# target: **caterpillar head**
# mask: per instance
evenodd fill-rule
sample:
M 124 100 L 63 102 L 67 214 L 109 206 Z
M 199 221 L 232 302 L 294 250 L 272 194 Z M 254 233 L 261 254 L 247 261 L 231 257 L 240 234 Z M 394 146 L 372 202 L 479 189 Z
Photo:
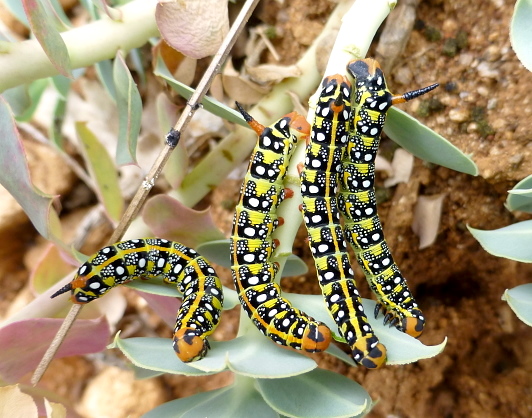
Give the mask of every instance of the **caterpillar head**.
M 173 348 L 180 360 L 186 363 L 202 359 L 206 354 L 210 346 L 208 342 L 204 337 L 203 332 L 197 329 L 188 327 L 176 330 L 173 339 Z
M 324 324 L 320 322 L 316 322 L 312 323 L 309 323 L 304 333 L 302 340 L 301 349 L 307 352 L 320 352 L 325 351 L 328 347 L 331 341 L 332 337 L 330 329 Z
M 357 340 L 353 346 L 352 355 L 356 363 L 361 365 L 369 369 L 375 369 L 380 367 L 386 363 L 387 353 L 385 346 L 378 341 L 377 337 L 373 336 L 371 337 L 364 337 Z

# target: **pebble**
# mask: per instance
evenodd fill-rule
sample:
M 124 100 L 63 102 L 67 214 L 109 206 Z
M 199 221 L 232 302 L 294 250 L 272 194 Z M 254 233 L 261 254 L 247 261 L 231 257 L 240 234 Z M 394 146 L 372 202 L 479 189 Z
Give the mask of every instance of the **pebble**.
M 500 72 L 492 68 L 492 66 L 487 62 L 485 61 L 480 63 L 477 67 L 477 70 L 480 76 L 486 78 L 491 78 L 496 79 L 500 77 Z
M 464 108 L 457 108 L 455 109 L 451 109 L 449 112 L 449 119 L 454 122 L 461 123 L 466 121 L 470 118 L 470 114 L 468 110 Z

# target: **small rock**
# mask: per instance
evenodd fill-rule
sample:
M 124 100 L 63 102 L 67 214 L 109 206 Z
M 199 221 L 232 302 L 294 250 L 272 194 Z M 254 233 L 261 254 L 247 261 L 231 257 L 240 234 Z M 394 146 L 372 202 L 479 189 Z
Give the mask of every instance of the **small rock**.
M 455 109 L 451 109 L 449 112 L 449 119 L 454 122 L 461 123 L 466 121 L 470 118 L 470 114 L 468 110 L 464 108 L 457 108 Z
M 486 60 L 490 62 L 494 62 L 500 60 L 501 56 L 501 52 L 499 46 L 494 45 L 490 45 L 486 50 L 485 54 Z
M 394 75 L 394 79 L 398 84 L 405 85 L 412 85 L 413 75 L 410 69 L 406 66 L 401 67 L 395 71 Z
M 480 76 L 484 78 L 490 78 L 497 79 L 501 76 L 500 75 L 499 71 L 495 70 L 488 62 L 484 61 L 477 66 L 477 70 Z

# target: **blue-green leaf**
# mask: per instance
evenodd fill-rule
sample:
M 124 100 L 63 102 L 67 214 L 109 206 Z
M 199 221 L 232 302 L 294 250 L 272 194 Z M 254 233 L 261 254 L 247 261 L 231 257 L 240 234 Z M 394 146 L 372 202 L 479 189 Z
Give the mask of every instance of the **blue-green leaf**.
M 327 370 L 317 369 L 308 373 L 289 378 L 273 380 L 269 379 L 257 379 L 257 385 L 258 389 L 268 404 L 279 413 L 289 417 L 321 418 L 330 417 L 357 417 L 369 411 L 371 404 L 371 399 L 367 392 L 359 384 L 344 376 Z
M 6 188 L 22 207 L 37 230 L 44 237 L 59 243 L 60 227 L 57 215 L 51 207 L 52 197 L 41 192 L 33 186 L 25 157 L 25 151 L 9 107 L 0 95 L 0 138 L 2 138 L 2 150 L 0 154 L 0 183 Z
M 119 165 L 132 164 L 136 164 L 136 147 L 141 124 L 142 103 L 138 89 L 129 71 L 120 51 L 116 55 L 113 67 L 113 76 L 116 92 L 116 96 L 119 119 L 119 132 L 116 157 L 116 161 Z
M 518 0 L 516 3 L 510 27 L 510 40 L 513 48 L 517 56 L 525 68 L 532 72 L 532 50 L 530 47 L 530 41 L 532 38 L 532 0 Z
M 272 342 L 255 329 L 251 329 L 249 334 L 232 340 L 219 342 L 210 340 L 211 348 L 206 357 L 198 361 L 185 364 L 180 361 L 173 350 L 171 339 L 155 338 L 131 338 L 122 340 L 116 335 L 112 348 L 117 347 L 138 367 L 157 371 L 190 376 L 217 373 L 227 369 L 244 376 L 259 378 L 282 378 L 308 372 L 317 366 L 313 360 L 294 351 L 283 349 Z
M 502 299 L 506 301 L 519 319 L 529 326 L 532 326 L 532 283 L 529 283 L 515 287 L 504 292 Z
M 175 284 L 171 285 L 164 282 L 162 278 L 148 278 L 150 279 L 135 280 L 125 284 L 125 286 L 147 293 L 163 296 L 174 297 L 182 298 L 182 294 L 178 290 Z M 239 303 L 237 294 L 235 291 L 224 286 L 223 288 L 224 298 L 224 304 L 223 309 L 226 310 L 234 308 Z
M 65 43 L 56 27 L 55 17 L 49 15 L 39 0 L 23 0 L 24 9 L 29 21 L 32 32 L 42 47 L 44 51 L 52 63 L 59 73 L 67 77 L 72 77 L 72 71 L 69 54 Z
M 470 232 L 486 251 L 493 255 L 510 259 L 522 262 L 532 262 L 532 220 L 520 222 L 503 228 L 490 231 L 479 230 L 468 226 Z
M 478 168 L 472 160 L 456 147 L 447 140 L 401 110 L 396 108 L 391 108 L 388 112 L 388 114 L 384 129 L 387 135 L 402 147 L 423 160 L 447 167 L 454 170 L 477 176 L 478 172 Z
M 525 178 L 516 184 L 513 189 L 509 191 L 509 195 L 506 201 L 505 205 L 507 209 L 512 211 L 517 210 L 528 212 L 532 212 L 532 175 Z
M 171 417 L 188 418 L 205 417 L 228 418 L 252 417 L 263 418 L 275 418 L 279 416 L 276 412 L 269 407 L 253 386 L 253 382 L 244 382 L 248 384 L 241 384 L 237 383 L 230 386 L 184 398 L 175 400 L 164 404 L 145 414 L 142 418 L 164 418 Z
M 383 324 L 383 316 L 379 316 L 376 320 L 372 314 L 375 308 L 375 301 L 363 298 L 362 302 L 369 321 L 375 333 L 387 349 L 387 365 L 398 365 L 411 363 L 419 360 L 433 357 L 442 352 L 446 344 L 446 340 L 439 344 L 434 346 L 429 346 L 425 345 L 418 340 L 392 327 Z M 331 330 L 336 340 L 345 342 L 338 332 L 338 328 L 326 309 L 325 304 L 321 295 L 304 295 L 289 293 L 284 293 L 285 297 L 291 301 L 295 306 L 300 308 L 313 317 L 325 323 Z M 353 359 L 342 352 L 341 356 L 335 346 L 331 345 L 326 351 L 353 366 L 355 365 Z
M 248 124 L 244 120 L 240 113 L 230 108 L 213 98 L 205 96 L 201 102 L 201 104 L 206 110 L 231 122 L 239 124 L 245 127 L 249 128 Z M 168 70 L 161 57 L 159 57 L 154 72 L 155 75 L 159 76 L 167 81 L 171 87 L 183 97 L 188 100 L 194 92 L 194 89 L 174 79 L 170 72 Z

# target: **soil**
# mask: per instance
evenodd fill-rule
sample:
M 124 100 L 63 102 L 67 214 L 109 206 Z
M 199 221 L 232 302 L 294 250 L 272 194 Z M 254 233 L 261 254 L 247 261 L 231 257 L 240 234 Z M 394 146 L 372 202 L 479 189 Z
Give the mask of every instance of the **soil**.
M 419 102 L 401 106 L 473 158 L 479 169 L 479 175 L 475 177 L 416 160 L 410 182 L 389 189 L 390 198 L 378 207 L 394 255 L 426 317 L 427 327 L 420 339 L 427 344 L 438 344 L 447 336 L 447 346 L 441 355 L 411 365 L 388 367 L 374 371 L 349 367 L 327 356 L 317 356 L 320 366 L 346 375 L 360 383 L 377 402 L 369 417 L 528 417 L 532 415 L 532 329 L 520 321 L 501 298 L 504 290 L 530 281 L 532 266 L 492 256 L 485 252 L 467 230 L 466 225 L 481 229 L 494 229 L 527 219 L 525 214 L 508 212 L 504 207 L 507 191 L 532 172 L 531 156 L 532 124 L 532 74 L 523 68 L 510 46 L 509 28 L 514 2 L 507 0 L 468 2 L 453 0 L 427 0 L 417 5 L 417 24 L 387 79 L 392 91 L 405 91 L 437 81 L 442 86 L 427 100 L 429 110 L 422 116 Z M 283 64 L 294 64 L 319 32 L 335 4 L 329 1 L 297 0 L 281 3 L 272 0 L 264 0 L 250 22 L 273 25 L 280 36 L 273 42 Z M 84 389 L 79 380 L 92 381 L 106 362 L 93 357 L 80 360 L 75 368 L 69 359 L 58 360 L 52 366 L 61 377 L 61 384 L 45 379 L 44 383 L 79 405 Z M 151 404 L 139 406 L 131 416 L 166 401 L 226 385 L 231 375 L 221 374 L 216 376 L 196 379 L 164 375 L 153 380 L 148 390 L 159 390 L 162 395 Z M 437 239 L 430 247 L 420 250 L 418 240 L 411 227 L 414 205 L 418 196 L 445 195 Z M 239 181 L 226 180 L 202 205 L 210 202 L 215 220 L 228 234 L 233 212 L 221 203 L 237 200 Z M 6 254 L 0 284 L 7 292 L 3 305 L 23 287 L 27 278 L 20 267 L 20 257 Z M 309 277 L 283 282 L 284 290 L 319 294 L 318 284 Z M 235 332 L 237 312 L 230 312 L 218 335 L 223 340 Z M 293 250 L 312 266 L 312 261 L 301 230 L 300 245 Z M 26 246 L 31 245 L 30 227 L 24 223 L 17 227 L 17 235 L 24 238 Z M 127 310 L 124 324 L 137 314 L 136 307 Z M 370 297 L 369 289 L 359 280 L 363 296 Z M 220 271 L 226 284 L 229 276 L 228 271 Z M 369 55 L 376 55 L 378 37 Z M 384 139 L 383 151 L 394 145 Z M 86 405 L 83 414 L 95 416 Z M 156 331 L 167 332 L 162 323 Z M 123 416 L 115 410 L 108 416 Z

